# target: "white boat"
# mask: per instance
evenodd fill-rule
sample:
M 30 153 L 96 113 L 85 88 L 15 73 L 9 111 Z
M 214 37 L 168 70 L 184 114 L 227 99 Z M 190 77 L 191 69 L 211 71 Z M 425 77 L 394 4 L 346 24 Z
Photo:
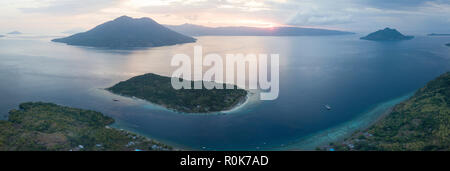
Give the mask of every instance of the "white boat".
M 324 106 L 327 110 L 331 110 L 332 109 L 331 106 L 327 105 L 324 105 Z

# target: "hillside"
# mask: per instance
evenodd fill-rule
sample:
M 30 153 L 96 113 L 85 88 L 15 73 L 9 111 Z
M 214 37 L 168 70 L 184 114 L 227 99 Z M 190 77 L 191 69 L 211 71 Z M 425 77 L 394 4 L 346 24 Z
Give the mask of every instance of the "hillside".
M 395 29 L 386 28 L 383 30 L 379 30 L 364 37 L 362 37 L 360 38 L 364 40 L 381 41 L 394 41 L 405 40 L 409 40 L 415 38 L 412 36 L 405 36 Z
M 111 21 L 107 22 L 96 27 L 86 32 L 80 33 L 68 37 L 51 40 L 51 41 L 65 43 L 71 45 L 113 48 L 115 49 L 145 47 L 154 47 L 172 45 L 186 43 L 191 43 L 197 41 L 194 38 L 180 34 L 161 25 L 149 18 L 143 18 L 135 19 L 127 16 L 123 16 Z
M 380 121 L 365 131 L 357 132 L 351 137 L 343 142 L 331 145 L 328 149 L 333 148 L 337 150 L 386 151 L 419 151 L 450 150 L 450 72 L 447 72 L 438 78 L 430 82 L 423 88 L 417 91 L 413 97 L 406 101 L 395 106 L 390 114 Z
M 20 110 L 11 110 L 7 121 L 0 120 L 0 151 L 112 151 L 110 150 L 119 151 L 150 150 L 168 150 L 172 148 L 152 141 L 148 139 L 125 131 L 117 130 L 107 126 L 114 122 L 114 119 L 94 111 L 65 107 L 49 103 L 39 103 L 26 103 L 20 104 Z

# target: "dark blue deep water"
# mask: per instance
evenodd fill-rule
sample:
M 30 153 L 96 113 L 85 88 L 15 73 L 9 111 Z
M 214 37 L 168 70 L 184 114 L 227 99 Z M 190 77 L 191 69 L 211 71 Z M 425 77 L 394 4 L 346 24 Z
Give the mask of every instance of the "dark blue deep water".
M 313 148 L 300 145 L 306 141 L 320 144 L 323 139 L 312 136 L 343 125 L 357 123 L 359 117 L 373 115 L 370 111 L 395 104 L 388 101 L 410 94 L 444 72 L 450 71 L 450 48 L 443 45 L 450 42 L 450 37 L 435 37 L 417 36 L 414 40 L 397 42 L 375 42 L 359 40 L 358 35 L 321 37 L 198 37 L 198 43 L 137 50 L 110 50 L 70 46 L 49 42 L 50 38 L 42 38 L 25 35 L 21 37 L 10 37 L 0 38 L 0 117 L 5 120 L 9 110 L 16 108 L 21 102 L 32 101 L 45 101 L 73 107 L 96 110 L 115 118 L 117 122 L 114 126 L 135 132 L 178 147 L 193 149 L 226 150 L 307 149 Z M 236 112 L 224 115 L 191 115 L 174 113 L 140 100 L 125 98 L 110 94 L 102 90 L 128 78 L 149 72 L 169 76 L 174 69 L 169 65 L 172 56 L 177 53 L 193 54 L 193 45 L 202 45 L 205 53 L 218 53 L 222 55 L 229 53 L 280 53 L 280 97 L 274 101 L 253 101 Z M 334 109 L 330 111 L 323 108 L 326 103 Z M 324 136 L 329 138 L 334 132 L 329 132 Z M 112 101 L 119 98 L 119 102 Z

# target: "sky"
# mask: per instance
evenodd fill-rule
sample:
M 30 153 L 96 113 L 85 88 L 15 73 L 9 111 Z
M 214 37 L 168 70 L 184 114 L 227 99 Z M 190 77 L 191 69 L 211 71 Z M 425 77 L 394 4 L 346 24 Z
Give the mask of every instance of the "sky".
M 88 30 L 102 23 L 124 15 L 137 18 L 144 17 L 149 17 L 162 24 L 174 25 L 188 23 L 215 27 L 222 26 L 243 26 L 264 27 L 291 26 L 334 29 L 366 33 L 387 27 L 391 27 L 410 34 L 424 34 L 433 32 L 440 33 L 450 33 L 450 0 L 0 0 L 0 35 L 16 30 L 26 33 L 60 33 L 66 31 L 77 31 Z

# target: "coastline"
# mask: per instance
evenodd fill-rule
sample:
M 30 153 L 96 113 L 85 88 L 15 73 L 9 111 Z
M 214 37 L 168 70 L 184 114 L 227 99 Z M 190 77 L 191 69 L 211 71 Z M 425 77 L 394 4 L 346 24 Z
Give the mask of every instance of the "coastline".
M 245 99 L 228 110 L 223 111 L 219 112 L 209 113 L 185 113 L 172 110 L 161 105 L 156 104 L 143 99 L 116 94 L 104 88 L 92 88 L 92 93 L 106 100 L 118 100 L 118 103 L 124 103 L 128 104 L 133 103 L 133 105 L 137 105 L 150 110 L 160 110 L 172 112 L 175 114 L 186 115 L 208 116 L 212 116 L 227 115 L 237 113 L 244 109 L 249 105 L 256 103 L 256 99 L 258 99 L 257 93 L 250 90 L 245 90 L 248 92 Z M 120 130 L 128 131 L 143 137 L 147 138 L 156 142 L 164 144 L 172 147 L 174 151 L 182 151 L 201 150 L 205 149 L 191 147 L 171 141 L 159 138 L 154 137 L 151 135 L 142 132 L 138 129 L 132 125 L 123 122 L 119 119 L 114 118 L 115 121 L 110 127 Z
M 118 94 L 115 93 L 111 91 L 106 88 L 99 88 L 100 90 L 105 91 L 112 95 L 117 96 L 119 96 L 123 98 L 127 98 L 132 100 L 136 100 L 143 101 L 147 103 L 160 109 L 176 113 L 188 115 L 222 115 L 227 114 L 234 113 L 238 111 L 248 104 L 251 97 L 252 97 L 256 94 L 248 90 L 245 90 L 247 93 L 246 97 L 242 100 L 228 109 L 221 111 L 212 112 L 198 113 L 191 113 L 183 112 L 173 109 L 167 107 L 163 105 L 158 104 L 136 97 L 131 97 L 126 95 Z
M 412 92 L 405 95 L 377 104 L 373 107 L 362 113 L 354 119 L 345 122 L 333 127 L 317 132 L 287 143 L 280 147 L 270 147 L 266 150 L 279 150 L 298 151 L 296 150 L 305 151 L 313 151 L 318 147 L 325 146 L 332 142 L 339 142 L 350 136 L 355 132 L 369 127 L 385 117 L 389 114 L 394 106 L 410 98 L 416 92 Z M 256 93 L 246 90 L 248 93 L 244 101 L 235 105 L 232 109 L 225 111 L 209 113 L 185 113 L 171 110 L 163 106 L 149 102 L 143 99 L 128 97 L 115 94 L 105 89 L 100 88 L 96 89 L 105 92 L 108 94 L 106 98 L 112 99 L 116 96 L 120 97 L 120 99 L 124 98 L 128 100 L 137 102 L 144 107 L 148 106 L 153 110 L 163 110 L 173 112 L 176 114 L 189 115 L 207 116 L 230 115 L 240 111 L 254 103 L 254 99 L 257 98 Z M 143 134 L 137 130 L 119 123 L 122 121 L 116 120 L 116 124 L 113 125 L 113 127 L 126 130 L 148 138 L 171 146 L 177 150 L 193 150 L 194 148 L 168 141 L 152 137 L 151 135 Z M 101 93 L 105 95 L 107 94 Z
M 231 114 L 237 112 L 238 112 L 242 109 L 247 106 L 252 102 L 254 102 L 255 99 L 253 98 L 256 98 L 256 92 L 253 92 L 249 90 L 245 90 L 247 91 L 247 96 L 246 94 L 245 100 L 243 100 L 237 104 L 235 105 L 231 108 L 230 109 L 219 112 L 217 113 L 220 114 Z M 210 113 L 213 114 L 215 113 Z
M 115 121 L 113 124 L 109 125 L 109 127 L 122 131 L 123 131 L 135 134 L 139 136 L 144 137 L 154 142 L 161 144 L 166 145 L 172 148 L 171 151 L 186 151 L 195 150 L 191 148 L 183 145 L 182 144 L 178 144 L 174 142 L 170 141 L 164 139 L 156 138 L 148 134 L 142 132 L 138 129 L 134 127 L 129 125 L 130 124 L 125 123 L 120 120 L 115 119 Z
M 314 150 L 318 147 L 327 145 L 332 142 L 340 141 L 350 136 L 355 132 L 369 127 L 377 122 L 383 118 L 391 112 L 393 107 L 398 104 L 408 99 L 414 95 L 414 91 L 403 96 L 383 102 L 377 105 L 373 108 L 363 113 L 355 118 L 351 120 L 340 124 L 334 127 L 318 132 L 312 134 L 308 136 L 302 138 L 291 144 L 279 148 L 275 148 L 272 150 L 290 150 L 294 151 L 298 150 L 303 151 L 310 151 Z
M 26 102 L 20 103 L 18 109 L 11 109 L 8 115 L 8 120 L 4 120 L 0 125 L 2 129 L 1 139 L 6 139 L 11 141 L 0 144 L 0 149 L 7 151 L 103 151 L 169 151 L 178 149 L 149 137 L 138 134 L 132 131 L 113 127 L 117 120 L 100 112 L 94 110 L 79 108 L 48 102 Z M 36 135 L 57 135 L 57 139 L 36 137 Z M 29 141 L 26 146 L 21 145 L 21 141 Z M 48 122 L 52 125 L 42 129 Z M 108 139 L 114 139 L 114 141 L 108 141 Z

